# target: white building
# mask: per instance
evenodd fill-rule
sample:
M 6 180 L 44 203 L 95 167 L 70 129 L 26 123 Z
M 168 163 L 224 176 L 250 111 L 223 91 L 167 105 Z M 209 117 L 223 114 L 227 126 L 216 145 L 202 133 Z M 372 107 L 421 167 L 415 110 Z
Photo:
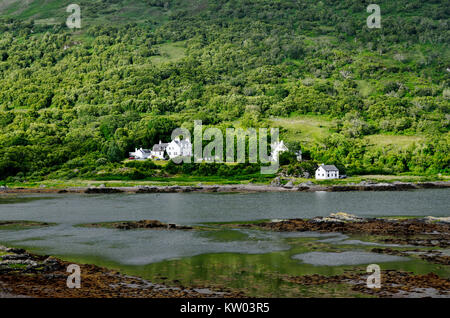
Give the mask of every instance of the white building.
M 318 179 L 338 179 L 339 177 L 339 170 L 336 166 L 332 165 L 327 165 L 321 164 L 318 168 L 315 173 L 315 178 Z
M 141 160 L 147 159 L 151 157 L 151 150 L 147 149 L 140 148 L 140 149 L 135 148 L 135 151 L 133 152 L 129 152 L 129 158 L 131 158 Z
M 271 160 L 274 161 L 278 162 L 279 158 L 279 154 L 283 152 L 288 151 L 288 149 L 285 145 L 283 141 L 279 141 L 281 142 L 275 142 L 271 144 L 272 153 L 271 154 Z
M 191 157 L 192 155 L 192 145 L 189 139 L 183 140 L 185 139 L 181 140 L 177 136 L 174 140 L 169 143 L 166 149 L 166 151 L 170 159 L 181 156 L 182 157 Z
M 160 139 L 159 144 L 154 145 L 151 152 L 151 158 L 159 159 L 163 160 L 166 158 L 165 153 L 169 144 L 170 143 L 162 143 Z

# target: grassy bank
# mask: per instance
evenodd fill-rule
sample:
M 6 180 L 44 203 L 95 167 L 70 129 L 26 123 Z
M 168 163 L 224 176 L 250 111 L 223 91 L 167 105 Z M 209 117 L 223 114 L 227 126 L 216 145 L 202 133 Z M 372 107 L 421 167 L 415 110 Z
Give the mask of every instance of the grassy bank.
M 13 182 L 4 184 L 11 188 L 54 188 L 61 189 L 75 187 L 85 187 L 105 185 L 107 187 L 123 187 L 146 186 L 172 186 L 176 185 L 183 186 L 210 185 L 242 184 L 269 185 L 275 176 L 261 176 L 241 176 L 229 178 L 217 176 L 186 176 L 158 177 L 141 180 L 123 180 L 111 178 L 89 179 L 81 179 L 77 178 L 71 179 L 54 179 L 38 181 Z M 285 184 L 288 180 L 292 180 L 295 186 L 301 183 L 311 182 L 318 185 L 343 185 L 352 183 L 369 182 L 383 183 L 402 182 L 409 182 L 413 183 L 422 182 L 445 181 L 450 181 L 450 176 L 444 175 L 429 175 L 425 176 L 407 175 L 364 175 L 360 176 L 352 176 L 345 179 L 325 180 L 320 180 L 301 178 L 285 178 L 280 181 Z

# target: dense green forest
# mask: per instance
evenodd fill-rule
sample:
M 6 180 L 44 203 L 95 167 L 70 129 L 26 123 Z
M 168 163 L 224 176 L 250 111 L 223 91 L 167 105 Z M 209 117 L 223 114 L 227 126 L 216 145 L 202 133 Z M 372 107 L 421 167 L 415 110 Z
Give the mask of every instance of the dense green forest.
M 134 147 L 150 147 L 159 140 L 167 141 L 174 127 L 193 128 L 193 121 L 200 118 L 205 126 L 226 127 L 279 127 L 291 150 L 301 148 L 311 162 L 335 163 L 351 174 L 383 173 L 446 174 L 450 173 L 450 56 L 450 4 L 448 0 L 378 0 L 381 11 L 381 29 L 369 29 L 366 24 L 368 1 L 343 0 L 80 0 L 83 28 L 71 30 L 64 24 L 68 14 L 64 8 L 74 1 L 40 0 L 31 1 L 7 0 L 0 3 L 0 179 L 10 181 L 52 178 L 95 177 L 100 174 L 122 175 L 132 178 L 154 177 L 153 166 L 135 167 L 121 162 Z M 308 133 L 309 126 L 288 129 L 275 119 L 307 118 L 328 124 L 327 133 L 314 138 L 304 139 L 299 132 Z M 214 165 L 205 174 L 255 173 L 253 164 L 224 168 Z M 182 168 L 170 164 L 164 173 L 202 173 L 200 168 L 189 166 Z M 378 141 L 400 137 L 413 141 L 403 145 Z M 282 159 L 294 169 L 303 169 L 287 155 Z

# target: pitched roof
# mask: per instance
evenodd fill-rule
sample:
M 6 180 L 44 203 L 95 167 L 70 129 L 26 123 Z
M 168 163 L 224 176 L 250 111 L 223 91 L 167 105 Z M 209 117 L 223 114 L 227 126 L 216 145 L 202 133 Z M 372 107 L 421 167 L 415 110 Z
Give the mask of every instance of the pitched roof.
M 191 144 L 189 140 L 184 140 L 184 139 L 182 140 L 176 139 L 171 142 L 173 142 L 180 146 L 180 147 L 187 146 L 191 145 Z
M 322 165 L 318 166 L 321 167 L 326 171 L 339 171 L 339 169 L 334 165 Z
M 153 147 L 153 151 L 165 151 L 168 145 L 168 143 L 161 143 L 159 144 L 155 144 Z

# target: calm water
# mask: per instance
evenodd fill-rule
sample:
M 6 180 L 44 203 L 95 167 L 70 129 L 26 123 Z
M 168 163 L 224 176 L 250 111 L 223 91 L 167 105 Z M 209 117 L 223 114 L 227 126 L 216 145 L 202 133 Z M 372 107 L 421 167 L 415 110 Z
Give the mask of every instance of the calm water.
M 17 246 L 23 246 L 49 254 L 60 255 L 83 255 L 101 257 L 124 264 L 141 265 L 160 261 L 209 253 L 230 252 L 256 254 L 290 249 L 285 241 L 286 237 L 317 235 L 308 233 L 269 233 L 260 231 L 234 230 L 226 235 L 230 239 L 224 239 L 214 235 L 214 231 L 187 231 L 141 230 L 124 231 L 112 229 L 82 228 L 73 226 L 80 223 L 128 220 L 155 219 L 165 222 L 181 224 L 200 224 L 204 222 L 213 222 L 289 218 L 305 218 L 328 215 L 334 212 L 342 211 L 362 216 L 401 215 L 450 216 L 450 190 L 446 189 L 397 192 L 356 192 L 334 193 L 325 192 L 305 193 L 211 194 L 190 193 L 182 194 L 125 194 L 103 195 L 65 194 L 20 196 L 16 195 L 0 195 L 0 220 L 32 220 L 58 223 L 50 227 L 16 231 L 0 230 L 0 242 Z

